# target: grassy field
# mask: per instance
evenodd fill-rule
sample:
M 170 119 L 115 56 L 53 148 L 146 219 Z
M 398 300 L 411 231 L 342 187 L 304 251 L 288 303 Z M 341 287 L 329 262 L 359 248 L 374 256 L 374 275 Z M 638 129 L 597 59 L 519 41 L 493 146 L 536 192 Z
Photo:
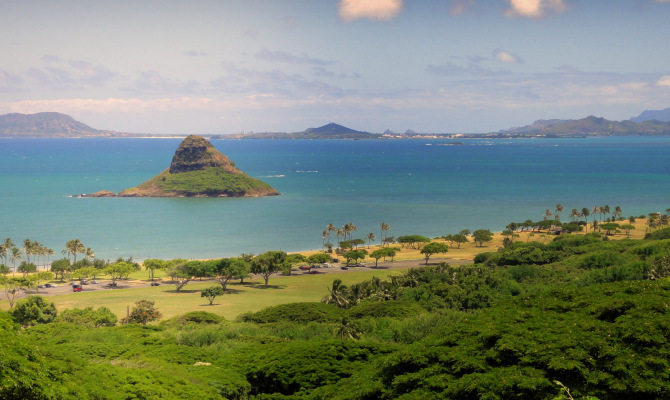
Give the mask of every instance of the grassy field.
M 215 299 L 214 305 L 209 306 L 207 299 L 200 297 L 200 290 L 218 284 L 212 281 L 192 281 L 177 294 L 174 285 L 164 284 L 157 287 L 142 287 L 84 292 L 49 296 L 48 300 L 53 301 L 59 311 L 70 308 L 84 308 L 88 306 L 98 307 L 105 306 L 109 308 L 120 318 L 125 316 L 128 306 L 132 307 L 136 301 L 143 299 L 154 301 L 165 319 L 191 311 L 208 311 L 222 316 L 228 319 L 234 319 L 241 313 L 259 310 L 272 305 L 295 302 L 318 302 L 328 293 L 327 289 L 334 279 L 342 279 L 345 285 L 369 279 L 375 276 L 381 278 L 400 273 L 400 270 L 378 270 L 374 271 L 355 271 L 339 274 L 325 274 L 282 276 L 272 276 L 266 289 L 261 278 L 247 279 L 244 284 L 234 283 L 229 285 L 229 293 Z M 0 308 L 7 310 L 8 301 L 1 301 Z
M 342 279 L 345 285 L 369 279 L 374 276 L 384 279 L 393 274 L 401 273 L 401 268 L 387 270 L 361 271 L 350 270 L 344 273 L 334 274 L 295 275 L 288 277 L 275 275 L 270 278 L 270 287 L 264 288 L 262 278 L 257 277 L 242 284 L 234 283 L 229 285 L 230 292 L 215 300 L 215 305 L 209 306 L 207 300 L 200 297 L 200 290 L 206 287 L 217 285 L 212 281 L 206 282 L 194 281 L 185 286 L 180 293 L 175 292 L 175 286 L 166 284 L 156 287 L 131 287 L 124 289 L 104 290 L 64 294 L 49 296 L 49 300 L 54 302 L 59 311 L 70 308 L 78 308 L 107 306 L 120 317 L 124 317 L 128 306 L 132 307 L 136 301 L 143 299 L 153 300 L 165 319 L 194 310 L 208 311 L 223 316 L 228 319 L 235 319 L 240 313 L 257 311 L 269 306 L 283 303 L 320 301 L 326 294 L 334 279 Z M 477 253 L 495 251 L 502 246 L 503 237 L 497 233 L 492 241 L 479 248 L 471 243 L 462 244 L 460 248 L 450 248 L 447 254 L 435 255 L 434 258 L 447 257 L 459 260 L 472 260 Z M 515 240 L 549 242 L 554 238 L 544 233 L 521 232 Z M 403 249 L 394 260 L 413 260 L 424 259 L 418 249 Z M 640 238 L 644 237 L 646 220 L 642 219 L 635 223 L 636 229 L 631 232 L 631 238 Z M 147 281 L 149 277 L 148 271 L 142 270 L 131 275 L 131 281 Z M 7 310 L 9 306 L 7 300 L 1 300 L 0 309 Z M 623 239 L 627 237 L 622 233 L 609 237 L 613 239 Z M 374 251 L 379 246 L 371 246 L 368 251 Z M 162 272 L 157 270 L 156 277 L 162 277 Z M 367 259 L 368 264 L 374 264 L 374 260 Z M 315 252 L 304 252 L 305 256 Z

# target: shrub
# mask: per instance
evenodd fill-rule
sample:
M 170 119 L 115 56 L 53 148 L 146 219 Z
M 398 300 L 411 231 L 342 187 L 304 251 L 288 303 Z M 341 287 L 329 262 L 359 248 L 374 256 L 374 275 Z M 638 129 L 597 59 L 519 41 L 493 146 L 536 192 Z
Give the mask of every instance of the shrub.
M 51 322 L 57 317 L 57 312 L 53 302 L 50 303 L 46 301 L 44 297 L 38 295 L 34 295 L 22 300 L 19 300 L 14 308 L 9 311 L 9 313 L 15 321 L 23 326 L 29 326 Z
M 376 318 L 380 317 L 403 318 L 420 314 L 426 311 L 415 302 L 399 301 L 385 301 L 383 302 L 374 302 L 365 304 L 361 304 L 351 308 L 349 312 L 350 317 L 358 319 L 368 317 L 372 317 Z
M 239 320 L 245 322 L 267 323 L 278 322 L 288 322 L 292 321 L 297 322 L 335 322 L 339 321 L 343 318 L 344 314 L 343 310 L 333 305 L 322 303 L 310 302 L 304 303 L 291 303 L 268 307 L 255 313 L 249 313 L 240 316 Z
M 170 324 L 176 322 L 180 324 L 190 323 L 199 324 L 218 324 L 226 320 L 225 318 L 216 314 L 208 312 L 202 311 L 193 311 L 170 319 L 163 323 Z
M 653 232 L 647 233 L 645 235 L 644 239 L 655 240 L 670 239 L 670 228 L 665 228 Z
M 65 322 L 91 327 L 114 326 L 118 320 L 117 316 L 110 310 L 106 307 L 101 307 L 96 310 L 91 307 L 87 307 L 84 309 L 80 309 L 76 308 L 72 309 L 67 309 L 60 313 L 55 321 Z

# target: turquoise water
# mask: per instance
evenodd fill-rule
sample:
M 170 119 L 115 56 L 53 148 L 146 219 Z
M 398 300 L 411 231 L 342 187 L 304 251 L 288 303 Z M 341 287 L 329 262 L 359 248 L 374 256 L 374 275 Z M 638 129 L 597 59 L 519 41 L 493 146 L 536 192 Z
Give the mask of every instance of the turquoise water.
M 461 140 L 463 146 L 441 146 L 449 140 L 408 140 L 386 141 L 275 140 L 213 141 L 214 146 L 232 159 L 244 171 L 273 185 L 283 195 L 265 198 L 217 199 L 73 198 L 68 195 L 97 192 L 102 189 L 117 191 L 138 185 L 168 167 L 179 139 L 0 139 L 0 239 L 10 237 L 17 243 L 26 238 L 38 241 L 60 253 L 66 241 L 78 237 L 101 258 L 194 257 L 221 257 L 279 249 L 291 251 L 321 248 L 321 232 L 330 222 L 339 227 L 352 220 L 358 227 L 358 238 L 372 231 L 377 237 L 382 220 L 392 226 L 389 235 L 420 234 L 433 237 L 466 229 L 490 228 L 498 231 L 511 221 L 540 220 L 545 210 L 561 203 L 567 211 L 598 205 L 622 206 L 625 217 L 670 209 L 670 138 L 602 138 L 594 139 L 491 140 Z

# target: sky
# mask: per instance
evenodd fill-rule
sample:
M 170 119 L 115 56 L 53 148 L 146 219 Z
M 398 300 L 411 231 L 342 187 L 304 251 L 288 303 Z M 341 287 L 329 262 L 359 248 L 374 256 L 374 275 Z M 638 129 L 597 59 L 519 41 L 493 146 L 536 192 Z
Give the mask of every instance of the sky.
M 670 0 L 183 0 L 83 0 L 0 0 L 0 113 L 62 112 L 97 129 L 150 134 L 235 134 L 243 132 L 296 132 L 334 122 L 358 130 L 374 132 L 414 130 L 423 133 L 468 133 L 491 132 L 529 124 L 538 119 L 577 119 L 592 115 L 618 121 L 636 116 L 643 111 L 670 108 Z

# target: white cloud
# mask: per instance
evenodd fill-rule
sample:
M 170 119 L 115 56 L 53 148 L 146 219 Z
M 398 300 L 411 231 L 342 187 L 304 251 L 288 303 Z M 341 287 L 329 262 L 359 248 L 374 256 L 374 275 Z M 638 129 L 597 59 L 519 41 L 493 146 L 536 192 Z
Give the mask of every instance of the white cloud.
M 498 49 L 493 52 L 494 58 L 500 62 L 507 63 L 523 63 L 523 60 L 519 56 L 500 49 Z
M 506 11 L 505 15 L 509 17 L 541 18 L 546 16 L 550 12 L 554 12 L 559 13 L 565 11 L 566 7 L 562 0 L 507 0 L 510 4 L 511 8 Z
M 449 15 L 455 16 L 464 14 L 467 10 L 469 8 L 474 5 L 474 0 L 451 0 L 451 7 L 449 11 Z
M 338 3 L 339 15 L 344 22 L 350 22 L 358 19 L 365 18 L 377 20 L 389 20 L 394 18 L 399 14 L 403 7 L 402 0 L 342 0 Z
M 664 87 L 670 87 L 670 75 L 664 75 L 666 76 L 662 76 L 656 83 L 656 85 Z M 669 1 L 670 3 L 670 0 L 668 0 Z

